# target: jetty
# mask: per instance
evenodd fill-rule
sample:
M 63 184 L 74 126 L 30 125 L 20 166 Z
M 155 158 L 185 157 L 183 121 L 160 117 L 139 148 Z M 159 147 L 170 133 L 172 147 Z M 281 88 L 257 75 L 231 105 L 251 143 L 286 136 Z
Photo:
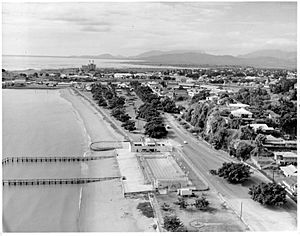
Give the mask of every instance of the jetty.
M 51 162 L 80 162 L 85 161 L 98 160 L 110 158 L 114 158 L 117 156 L 115 155 L 110 155 L 106 156 L 89 156 L 85 157 L 81 156 L 63 156 L 43 157 L 8 157 L 3 159 L 2 161 L 2 165 L 16 163 L 28 163 L 28 162 L 32 163 Z
M 2 180 L 3 187 L 4 186 L 19 186 L 38 185 L 53 185 L 72 184 L 83 184 L 95 182 L 106 181 L 115 179 L 119 179 L 122 177 L 118 176 L 112 176 L 112 177 L 92 178 L 77 178 L 57 179 L 14 179 Z

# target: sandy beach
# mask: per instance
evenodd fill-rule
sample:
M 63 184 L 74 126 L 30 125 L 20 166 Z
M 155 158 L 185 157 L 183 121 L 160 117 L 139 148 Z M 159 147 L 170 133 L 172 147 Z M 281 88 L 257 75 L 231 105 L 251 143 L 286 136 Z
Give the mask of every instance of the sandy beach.
M 131 232 L 154 231 L 152 226 L 154 223 L 153 218 L 148 218 L 144 216 L 136 208 L 139 202 L 143 202 L 145 200 L 139 199 L 124 198 L 122 192 L 122 184 L 120 179 L 89 184 L 82 186 L 82 190 L 80 203 L 79 226 L 79 230 L 85 232 Z M 114 130 L 103 118 L 99 112 L 89 104 L 89 102 L 80 96 L 75 94 L 71 89 L 61 90 L 61 96 L 70 102 L 81 118 L 88 134 L 91 142 L 100 141 L 119 141 L 125 139 L 121 135 Z M 104 160 L 92 161 L 87 163 L 89 176 L 120 176 L 117 159 L 106 159 Z M 100 155 L 96 152 L 91 152 L 87 155 Z

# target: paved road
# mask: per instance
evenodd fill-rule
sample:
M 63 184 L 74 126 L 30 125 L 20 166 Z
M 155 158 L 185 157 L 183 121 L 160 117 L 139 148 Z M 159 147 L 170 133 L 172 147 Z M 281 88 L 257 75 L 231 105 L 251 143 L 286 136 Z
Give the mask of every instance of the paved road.
M 250 180 L 243 184 L 235 185 L 230 184 L 218 177 L 210 174 L 209 170 L 218 168 L 226 161 L 232 161 L 228 155 L 220 151 L 217 151 L 211 148 L 207 143 L 196 140 L 192 135 L 182 128 L 174 118 L 170 115 L 166 113 L 166 117 L 171 127 L 170 136 L 171 134 L 173 140 L 183 145 L 182 151 L 187 159 L 188 159 L 201 174 L 204 179 L 209 185 L 211 190 L 222 195 L 228 204 L 240 215 L 241 209 L 241 201 L 242 203 L 242 218 L 253 231 L 296 230 L 297 205 L 292 200 L 288 199 L 288 203 L 283 207 L 272 209 L 264 207 L 250 199 L 248 192 L 249 187 L 253 184 L 257 184 L 263 182 L 270 182 L 267 178 L 257 171 L 254 172 Z M 184 141 L 189 142 L 184 145 Z

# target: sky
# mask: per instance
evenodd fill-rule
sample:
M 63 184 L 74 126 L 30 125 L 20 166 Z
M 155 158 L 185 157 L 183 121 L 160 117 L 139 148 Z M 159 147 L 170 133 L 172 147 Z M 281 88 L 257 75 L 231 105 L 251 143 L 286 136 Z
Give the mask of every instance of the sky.
M 2 55 L 57 55 L 61 56 L 74 55 L 97 55 L 106 53 L 129 56 L 152 50 L 199 50 L 218 55 L 237 55 L 263 49 L 278 49 L 288 51 L 297 51 L 297 7 L 296 2 L 249 2 L 225 2 L 221 3 L 215 2 L 179 2 L 175 3 L 169 2 L 161 3 L 157 2 L 147 3 L 128 2 L 114 3 L 103 2 L 81 3 L 77 2 L 27 3 L 16 2 L 12 3 L 5 2 L 2 6 Z

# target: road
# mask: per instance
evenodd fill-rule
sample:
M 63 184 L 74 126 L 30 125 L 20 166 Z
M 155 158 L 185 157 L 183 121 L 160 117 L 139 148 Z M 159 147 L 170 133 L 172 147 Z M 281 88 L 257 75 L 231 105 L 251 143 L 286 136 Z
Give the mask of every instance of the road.
M 209 185 L 210 189 L 217 194 L 221 194 L 231 208 L 239 215 L 241 211 L 241 202 L 242 204 L 242 218 L 252 231 L 271 231 L 296 230 L 297 208 L 296 204 L 292 200 L 288 199 L 288 201 L 283 207 L 270 208 L 264 207 L 251 199 L 248 193 L 248 190 L 251 185 L 263 182 L 271 182 L 263 175 L 257 171 L 252 171 L 254 172 L 249 180 L 243 184 L 233 185 L 218 177 L 210 174 L 208 170 L 217 169 L 221 166 L 223 162 L 233 161 L 229 156 L 221 151 L 214 150 L 210 145 L 204 142 L 196 140 L 192 135 L 182 128 L 174 118 L 167 113 L 166 116 L 168 123 L 171 127 L 170 134 L 173 140 L 183 145 L 182 151 L 185 156 L 193 166 L 201 175 Z M 183 143 L 187 140 L 187 144 Z

